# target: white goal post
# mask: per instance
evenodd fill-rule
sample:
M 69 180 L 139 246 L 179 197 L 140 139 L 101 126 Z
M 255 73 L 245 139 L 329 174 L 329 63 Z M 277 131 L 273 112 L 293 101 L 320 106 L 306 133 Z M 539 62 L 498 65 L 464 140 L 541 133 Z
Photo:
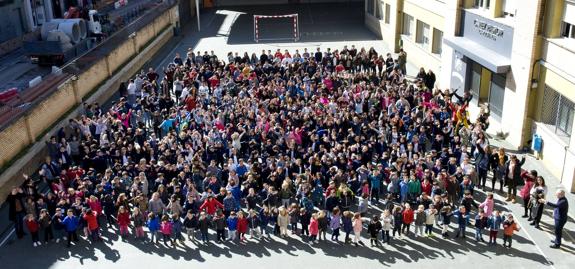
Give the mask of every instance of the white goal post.
M 254 41 L 257 42 L 262 41 L 285 40 L 292 40 L 292 39 L 296 42 L 300 39 L 299 25 L 299 21 L 298 14 L 288 14 L 286 15 L 254 15 Z M 293 28 L 293 36 L 282 38 L 260 38 L 260 30 L 259 21 L 263 19 L 276 19 L 278 18 L 292 18 L 293 24 L 292 22 Z

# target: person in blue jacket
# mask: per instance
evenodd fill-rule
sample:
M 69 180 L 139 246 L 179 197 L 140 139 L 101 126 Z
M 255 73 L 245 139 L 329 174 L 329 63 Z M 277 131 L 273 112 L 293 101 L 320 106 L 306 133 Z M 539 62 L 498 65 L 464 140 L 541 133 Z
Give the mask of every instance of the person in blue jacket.
M 565 196 L 565 191 L 561 189 L 556 191 L 556 196 L 558 200 L 556 203 L 552 203 L 552 202 L 541 199 L 540 203 L 544 203 L 549 206 L 554 208 L 554 214 L 553 212 L 554 222 L 554 230 L 555 238 L 554 243 L 549 247 L 558 249 L 561 245 L 561 243 L 563 228 L 566 223 L 568 219 L 568 201 Z
M 236 215 L 235 211 L 231 211 L 229 216 L 226 221 L 228 230 L 228 236 L 227 240 L 233 242 L 236 238 L 238 222 L 238 219 Z
M 343 214 L 342 218 L 343 230 L 345 233 L 345 238 L 344 242 L 347 244 L 351 243 L 351 239 L 349 235 L 353 232 L 353 226 L 352 221 L 353 213 L 352 213 L 349 211 L 344 211 Z
M 259 215 L 260 220 L 259 222 L 262 235 L 265 233 L 268 237 L 270 236 L 270 232 L 268 230 L 268 226 L 272 217 L 270 209 L 266 206 L 264 205 L 262 209 L 260 211 L 258 215 Z
M 406 173 L 403 173 L 402 177 L 402 181 L 400 181 L 399 185 L 400 191 L 400 195 L 401 199 L 400 200 L 402 204 L 408 201 L 408 193 L 409 189 L 408 184 L 408 178 Z
M 497 245 L 496 241 L 498 232 L 500 230 L 504 220 L 505 220 L 504 216 L 501 215 L 500 211 L 496 210 L 493 213 L 493 215 L 489 217 L 487 223 L 487 227 L 489 230 L 489 245 Z
M 150 212 L 148 215 L 148 220 L 147 225 L 150 232 L 150 240 L 153 244 L 155 238 L 155 242 L 158 243 L 159 241 L 158 236 L 158 232 L 160 228 L 160 226 L 159 217 L 154 214 L 155 213 Z
M 464 240 L 466 238 L 465 234 L 465 230 L 468 222 L 469 222 L 469 215 L 466 210 L 464 206 L 459 206 L 459 209 L 454 212 L 453 211 L 453 215 L 456 221 L 455 221 L 458 225 L 458 229 L 455 238 L 459 238 L 460 234 Z
M 67 233 L 67 247 L 71 247 L 71 241 L 78 242 L 78 237 L 76 232 L 78 227 L 79 221 L 78 217 L 74 215 L 74 213 L 73 209 L 68 209 L 67 211 L 67 215 L 62 222 Z

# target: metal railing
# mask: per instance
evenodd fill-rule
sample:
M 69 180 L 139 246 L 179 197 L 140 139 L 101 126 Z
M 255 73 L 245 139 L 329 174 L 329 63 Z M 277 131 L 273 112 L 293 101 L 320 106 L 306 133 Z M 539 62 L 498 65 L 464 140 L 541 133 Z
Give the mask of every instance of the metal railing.
M 61 67 L 62 74 L 58 75 L 48 75 L 43 81 L 55 76 L 61 79 L 80 74 L 88 69 L 100 59 L 106 56 L 126 40 L 133 33 L 151 23 L 159 16 L 176 3 L 176 0 L 169 0 L 163 1 L 151 0 L 146 2 L 151 5 L 141 11 L 135 12 L 126 11 L 125 16 L 130 22 L 115 31 L 104 40 L 91 49 Z M 36 97 L 32 100 L 20 101 L 11 104 L 1 106 L 2 110 L 0 116 L 0 131 L 5 129 L 46 98 L 55 92 L 58 88 L 59 84 L 50 85 L 47 88 L 44 81 L 40 85 L 25 90 L 21 95 L 32 95 Z M 139 9 L 141 6 L 135 6 L 134 9 Z

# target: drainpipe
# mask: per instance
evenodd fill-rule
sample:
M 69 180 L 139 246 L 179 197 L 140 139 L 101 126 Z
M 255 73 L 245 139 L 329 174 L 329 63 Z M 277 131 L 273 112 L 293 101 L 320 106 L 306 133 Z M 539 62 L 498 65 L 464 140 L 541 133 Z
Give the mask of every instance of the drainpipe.
M 565 165 L 566 161 L 566 157 L 568 149 L 568 146 L 565 146 L 564 149 L 564 155 L 562 168 L 560 180 L 560 184 L 562 184 L 562 182 L 564 174 Z
M 536 65 L 539 64 L 539 68 L 537 71 L 537 75 L 536 79 L 533 79 L 533 74 L 531 75 L 532 79 L 531 78 L 531 83 L 530 87 L 533 88 L 534 88 L 533 86 L 534 82 L 536 82 L 538 86 L 538 84 L 540 81 L 541 66 L 544 60 L 543 58 L 538 58 L 540 59 L 535 60 L 533 64 L 532 63 L 532 72 L 534 72 L 533 70 L 534 70 Z
M 198 32 L 201 31 L 200 28 L 200 15 L 199 0 L 196 0 L 195 2 L 196 10 L 197 24 Z

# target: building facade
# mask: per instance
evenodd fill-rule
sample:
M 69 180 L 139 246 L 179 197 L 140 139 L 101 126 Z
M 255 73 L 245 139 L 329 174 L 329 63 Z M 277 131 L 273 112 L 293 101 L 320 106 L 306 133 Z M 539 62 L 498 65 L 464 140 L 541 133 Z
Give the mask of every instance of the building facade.
M 439 74 L 438 87 L 471 91 L 474 98 L 469 110 L 473 119 L 481 106 L 488 106 L 491 115 L 488 133 L 501 136 L 516 148 L 530 147 L 535 134 L 542 140 L 542 148 L 539 156 L 552 173 L 559 178 L 568 190 L 575 192 L 575 130 L 573 124 L 575 113 L 575 70 L 572 66 L 575 61 L 575 0 L 418 0 L 366 0 L 366 25 L 383 39 L 396 53 L 401 46 L 408 52 L 408 60 L 420 66 L 434 70 Z
M 444 33 L 445 21 L 444 12 L 447 0 L 429 0 L 425 1 L 417 0 L 367 0 L 365 5 L 366 9 L 366 14 L 365 18 L 367 27 L 369 28 L 386 42 L 389 48 L 396 52 L 403 47 L 408 54 L 408 59 L 417 66 L 423 67 L 426 69 L 431 69 L 438 74 L 442 67 L 441 62 L 443 31 Z

